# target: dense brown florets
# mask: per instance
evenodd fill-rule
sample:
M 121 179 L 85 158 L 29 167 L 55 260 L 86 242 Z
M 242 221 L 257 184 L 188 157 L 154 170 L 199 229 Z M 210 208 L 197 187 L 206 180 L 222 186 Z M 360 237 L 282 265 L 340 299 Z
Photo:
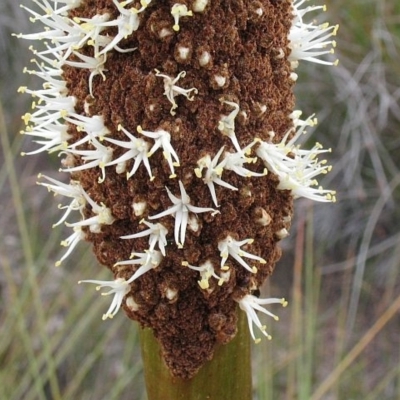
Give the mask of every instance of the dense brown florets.
M 245 167 L 262 176 L 244 177 L 232 171 L 224 171 L 223 180 L 238 190 L 214 185 L 219 208 L 213 202 L 209 187 L 204 181 L 205 169 L 199 179 L 195 172 L 199 160 L 208 154 L 212 159 L 223 146 L 226 152 L 236 153 L 234 142 L 218 128 L 221 118 L 234 111 L 229 102 L 239 105 L 234 132 L 240 147 L 245 148 L 257 138 L 269 140 L 271 131 L 275 132 L 274 141 L 279 142 L 293 124 L 291 117 L 294 104 L 290 66 L 286 58 L 277 56 L 289 46 L 287 39 L 291 23 L 291 3 L 287 1 L 209 1 L 204 11 L 180 19 L 179 32 L 173 31 L 171 9 L 175 2 L 158 0 L 140 12 L 140 27 L 118 45 L 122 48 L 138 48 L 132 52 L 109 51 L 105 62 L 106 80 L 99 75 L 93 78 L 93 99 L 89 92 L 89 71 L 65 65 L 63 69 L 69 95 L 77 98 L 76 111 L 85 116 L 101 115 L 110 133 L 106 138 L 124 141 L 128 140 L 121 127 L 138 137 L 137 128 L 153 132 L 162 129 L 170 133 L 172 146 L 179 157 L 179 166 L 174 166 L 176 177 L 170 179 L 171 169 L 161 150 L 151 154 L 152 181 L 143 163 L 128 181 L 125 173 L 117 173 L 115 167 L 106 167 L 105 182 L 100 182 L 101 168 L 84 169 L 72 175 L 95 202 L 106 204 L 116 221 L 110 225 L 102 225 L 100 233 L 94 233 L 85 228 L 86 239 L 91 242 L 98 260 L 112 270 L 115 277 L 128 279 L 137 269 L 137 265 L 114 265 L 120 261 L 129 259 L 131 252 L 144 253 L 150 245 L 147 237 L 125 240 L 119 237 L 143 231 L 146 227 L 141 222 L 173 206 L 165 187 L 176 197 L 180 197 L 179 180 L 183 184 L 192 204 L 198 207 L 212 208 L 220 212 L 188 213 L 195 220 L 187 227 L 183 249 L 174 240 L 174 218 L 171 214 L 153 222 L 161 222 L 168 230 L 166 252 L 160 265 L 133 281 L 122 306 L 130 318 L 152 328 L 161 344 L 165 361 L 174 375 L 186 378 L 193 376 L 204 362 L 212 358 L 215 343 L 228 343 L 236 334 L 236 301 L 259 287 L 271 273 L 281 253 L 277 245 L 281 237 L 278 232 L 289 228 L 292 211 L 292 198 L 288 191 L 277 190 L 278 181 L 273 174 L 264 175 L 265 166 L 259 159 Z M 253 243 L 245 245 L 242 249 L 263 259 L 266 263 L 254 262 L 258 272 L 250 272 L 233 259 L 228 258 L 229 276 L 220 284 L 216 278 L 209 278 L 209 287 L 204 289 L 199 286 L 199 272 L 181 264 L 200 265 L 211 261 L 217 275 L 221 274 L 221 256 L 217 244 L 228 236 L 236 240 L 254 239 Z M 112 1 L 83 1 L 81 6 L 71 11 L 71 17 L 88 18 L 98 14 L 116 12 Z M 171 112 L 171 104 L 164 92 L 165 78 L 157 76 L 157 71 L 173 79 L 184 70 L 185 74 L 175 84 L 184 89 L 196 88 L 191 100 L 182 94 L 174 97 L 177 107 Z M 74 124 L 69 124 L 70 145 L 83 137 Z M 127 151 L 104 140 L 101 144 L 113 148 L 113 160 Z M 77 148 L 81 150 L 94 149 L 88 141 Z M 86 219 L 92 216 L 91 206 L 85 208 Z M 87 45 L 82 52 L 93 55 L 93 49 Z M 74 166 L 80 165 L 85 161 L 76 156 Z M 129 160 L 125 171 L 130 171 L 134 163 Z M 191 9 L 193 1 L 181 2 Z M 249 157 L 256 158 L 252 147 Z M 153 142 L 141 136 L 151 147 Z M 110 28 L 109 35 L 115 35 L 114 28 Z

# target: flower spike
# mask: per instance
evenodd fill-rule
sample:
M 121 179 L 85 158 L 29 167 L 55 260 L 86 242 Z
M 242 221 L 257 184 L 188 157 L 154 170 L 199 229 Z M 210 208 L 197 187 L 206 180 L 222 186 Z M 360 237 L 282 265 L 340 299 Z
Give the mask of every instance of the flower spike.
M 128 317 L 155 331 L 165 362 L 174 378 L 191 379 L 207 360 L 212 360 L 216 343 L 228 343 L 237 333 L 237 302 L 246 313 L 251 337 L 257 342 L 254 325 L 270 338 L 257 312 L 278 318 L 264 307 L 272 303 L 287 304 L 283 299 L 259 299 L 253 296 L 270 275 L 280 254 L 279 241 L 289 235 L 294 199 L 300 197 L 326 202 L 335 201 L 335 192 L 321 187 L 317 180 L 332 169 L 323 158 L 327 150 L 317 143 L 306 148 L 302 143 L 303 133 L 317 123 L 316 117 L 302 118 L 300 111 L 294 110 L 294 87 L 299 77 L 295 71 L 301 59 L 321 64 L 337 64 L 331 58 L 335 45 L 336 26 L 318 22 L 314 14 L 325 10 L 325 6 L 312 6 L 308 0 L 269 1 L 205 0 L 31 0 L 31 5 L 23 7 L 37 27 L 36 33 L 14 35 L 27 40 L 34 59 L 24 72 L 40 84 L 34 87 L 21 86 L 17 91 L 32 96 L 32 106 L 21 119 L 26 123 L 21 133 L 35 142 L 26 154 L 57 153 L 67 180 L 39 175 L 39 184 L 58 196 L 62 212 L 54 226 L 64 224 L 72 230 L 61 243 L 63 247 L 56 265 L 62 264 L 82 240 L 90 242 L 97 260 L 114 274 L 107 280 L 85 280 L 78 283 L 93 283 L 109 300 L 102 319 L 112 318 L 123 306 Z

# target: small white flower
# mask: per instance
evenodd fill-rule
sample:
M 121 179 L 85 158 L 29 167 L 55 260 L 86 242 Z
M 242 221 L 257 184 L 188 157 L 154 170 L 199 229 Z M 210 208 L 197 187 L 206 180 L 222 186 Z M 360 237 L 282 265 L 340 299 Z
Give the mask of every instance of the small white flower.
M 42 129 L 40 128 L 45 128 L 54 124 L 57 124 L 60 119 L 64 119 L 68 116 L 72 115 L 75 111 L 76 98 L 73 96 L 69 96 L 67 97 L 62 97 L 54 98 L 49 101 L 44 103 L 40 102 L 36 103 L 34 101 L 31 107 L 37 111 L 30 113 L 26 113 L 22 118 L 27 125 L 32 122 L 35 126 L 31 131 Z
M 155 249 L 156 244 L 158 244 L 158 247 L 164 257 L 166 255 L 165 248 L 167 241 L 166 236 L 168 232 L 167 228 L 160 223 L 153 224 L 144 220 L 139 221 L 146 225 L 149 229 L 141 231 L 137 233 L 129 235 L 121 236 L 122 239 L 133 239 L 146 236 L 149 236 L 149 250 L 151 251 Z
M 98 233 L 101 232 L 101 225 L 111 225 L 115 220 L 112 215 L 111 211 L 105 204 L 101 203 L 100 205 L 93 201 L 85 191 L 83 191 L 83 195 L 87 202 L 91 206 L 92 212 L 97 215 L 90 218 L 82 220 L 78 222 L 70 224 L 71 223 L 66 223 L 67 226 L 75 227 L 79 227 L 88 226 L 90 231 L 94 233 Z
M 318 121 L 314 114 L 311 115 L 311 116 L 304 120 L 301 119 L 302 114 L 302 110 L 294 110 L 289 116 L 292 120 L 295 128 L 303 126 L 305 127 L 309 126 L 312 127 L 316 125 L 317 125 Z
M 303 18 L 305 14 L 319 9 L 326 10 L 326 6 L 309 6 L 302 9 L 300 7 L 305 1 L 301 0 L 293 3 L 293 21 L 288 38 L 290 43 L 291 52 L 288 58 L 293 69 L 297 67 L 299 60 L 304 60 L 327 65 L 337 65 L 337 60 L 333 62 L 322 60 L 318 57 L 325 55 L 334 53 L 334 48 L 337 43 L 333 40 L 329 40 L 331 37 L 336 35 L 339 25 L 331 26 L 327 23 L 317 25 L 313 22 L 309 23 L 304 23 Z
M 220 252 L 220 256 L 222 257 L 221 264 L 221 269 L 224 270 L 230 269 L 225 264 L 229 256 L 233 258 L 248 271 L 253 273 L 257 273 L 257 268 L 254 266 L 250 267 L 243 259 L 242 257 L 258 261 L 262 264 L 266 264 L 266 261 L 260 257 L 242 250 L 241 246 L 254 243 L 254 239 L 246 239 L 241 241 L 237 241 L 228 235 L 225 239 L 218 242 L 218 248 Z
M 211 262 L 208 260 L 202 264 L 198 267 L 190 265 L 185 261 L 181 264 L 188 267 L 193 270 L 201 272 L 200 273 L 201 280 L 197 282 L 202 289 L 209 289 L 209 278 L 213 277 L 218 280 L 218 285 L 222 287 L 223 283 L 228 281 L 230 276 L 230 271 L 221 272 L 221 276 L 218 276 L 215 272 L 215 270 Z
M 68 140 L 72 137 L 68 132 L 68 128 L 66 125 L 56 122 L 39 128 L 28 126 L 25 131 L 21 131 L 20 133 L 26 135 L 33 136 L 37 138 L 34 142 L 39 144 L 43 146 L 37 149 L 30 152 L 21 152 L 22 156 L 28 155 L 32 155 L 37 154 L 41 152 L 46 151 L 50 153 L 57 151 L 65 150 L 68 145 Z
M 55 263 L 56 266 L 60 266 L 63 261 L 69 256 L 80 241 L 85 239 L 86 236 L 84 232 L 81 228 L 80 226 L 74 226 L 73 231 L 73 233 L 66 239 L 62 241 L 61 242 L 61 246 L 68 247 L 68 249 L 64 255 L 63 254 L 62 258 Z
M 53 64 L 58 64 L 58 66 L 62 66 L 66 59 L 71 55 L 72 51 L 80 49 L 87 44 L 94 45 L 97 57 L 99 45 L 105 45 L 111 41 L 108 37 L 100 35 L 100 32 L 108 26 L 107 22 L 109 18 L 109 14 L 97 15 L 90 19 L 84 18 L 80 19 L 76 18 L 72 20 L 58 12 L 60 10 L 52 9 L 51 6 L 44 8 L 42 7 L 45 12 L 43 16 L 35 12 L 24 6 L 21 7 L 25 9 L 35 17 L 30 19 L 34 22 L 39 19 L 45 26 L 45 30 L 38 33 L 25 35 L 21 34 L 15 36 L 29 40 L 46 40 L 51 42 L 51 46 L 47 45 L 47 49 L 38 53 L 42 58 L 49 53 L 55 57 Z
M 186 75 L 186 71 L 182 71 L 173 79 L 157 70 L 156 70 L 156 76 L 164 78 L 164 94 L 172 105 L 170 112 L 172 116 L 176 114 L 174 110 L 178 107 L 177 103 L 175 101 L 175 97 L 179 95 L 185 96 L 189 101 L 193 101 L 194 99 L 193 95 L 198 93 L 197 88 L 184 89 L 176 85 L 178 80 Z
M 63 36 L 55 37 L 52 38 L 52 43 L 59 43 L 58 46 L 50 47 L 47 51 L 43 51 L 39 54 L 52 54 L 59 58 L 59 65 L 63 65 L 71 54 L 75 53 L 86 45 L 90 45 L 94 47 L 94 57 L 100 61 L 104 59 L 105 63 L 105 57 L 100 57 L 99 51 L 100 47 L 106 46 L 111 40 L 111 38 L 100 34 L 107 27 L 110 16 L 107 12 L 104 14 L 98 14 L 90 18 L 82 18 L 74 17 L 73 20 L 69 20 L 68 22 L 71 28 L 67 37 Z
M 174 19 L 174 23 L 173 28 L 174 31 L 178 31 L 180 30 L 179 21 L 181 17 L 188 16 L 193 16 L 193 12 L 189 10 L 185 4 L 181 4 L 177 3 L 173 5 L 171 9 L 171 13 Z
M 57 226 L 65 221 L 69 215 L 73 211 L 78 211 L 82 212 L 86 204 L 86 199 L 84 195 L 84 190 L 78 181 L 71 180 L 70 184 L 66 184 L 57 180 L 52 178 L 45 175 L 39 174 L 38 177 L 39 179 L 44 178 L 51 183 L 37 182 L 37 184 L 47 187 L 48 190 L 54 192 L 54 195 L 61 195 L 72 199 L 70 204 L 66 206 L 59 205 L 59 209 L 66 209 L 65 213 L 57 223 L 53 224 L 53 227 Z
M 251 149 L 256 142 L 254 141 L 247 146 L 241 150 L 235 153 L 227 152 L 224 155 L 224 167 L 226 170 L 230 170 L 241 176 L 246 177 L 261 177 L 267 175 L 267 168 L 261 173 L 257 173 L 248 169 L 243 166 L 246 163 L 255 163 L 258 159 L 255 157 L 247 157 Z
M 97 284 L 96 290 L 101 290 L 103 287 L 112 289 L 110 291 L 101 293 L 102 297 L 103 296 L 114 294 L 113 299 L 109 308 L 105 314 L 103 314 L 102 319 L 104 320 L 108 318 L 112 319 L 116 314 L 120 308 L 124 297 L 128 294 L 130 290 L 130 286 L 128 282 L 123 278 L 118 278 L 112 281 L 92 280 L 83 280 L 78 282 L 78 284 L 85 283 L 90 283 Z
M 103 116 L 99 115 L 95 115 L 90 117 L 74 113 L 73 118 L 66 117 L 66 120 L 70 123 L 76 125 L 79 132 L 85 132 L 89 135 L 80 140 L 73 143 L 72 148 L 83 144 L 90 141 L 93 137 L 102 141 L 106 135 L 110 134 L 110 130 L 104 125 L 104 120 Z
M 137 131 L 147 137 L 154 139 L 155 143 L 148 153 L 149 157 L 157 151 L 160 147 L 162 148 L 164 157 L 167 161 L 171 171 L 170 179 L 176 177 L 174 167 L 179 167 L 180 165 L 178 156 L 175 151 L 171 144 L 171 137 L 170 133 L 164 130 L 159 129 L 154 132 L 148 131 L 143 130 L 141 126 L 137 126 Z
M 67 91 L 66 83 L 63 81 L 52 79 L 51 75 L 47 73 L 46 81 L 43 85 L 43 89 L 32 90 L 24 86 L 18 87 L 18 93 L 26 93 L 30 94 L 34 98 L 39 98 L 41 102 L 51 102 L 55 98 L 61 97 L 65 97 L 64 95 Z M 24 71 L 31 74 L 35 74 L 36 71 L 30 71 L 26 69 Z M 59 76 L 59 70 L 53 70 L 53 71 Z M 43 71 L 43 66 L 41 66 L 41 67 Z
M 279 318 L 264 308 L 263 309 L 262 305 L 279 303 L 284 307 L 286 307 L 288 302 L 284 299 L 274 298 L 260 299 L 252 295 L 248 294 L 238 301 L 240 307 L 246 314 L 249 328 L 251 336 L 256 343 L 260 343 L 261 339 L 255 337 L 253 329 L 253 323 L 258 327 L 264 336 L 266 336 L 270 341 L 272 338 L 266 331 L 266 326 L 262 325 L 256 313 L 256 309 L 257 310 L 265 314 L 270 316 L 277 321 Z
M 118 32 L 116 36 L 100 51 L 99 55 L 102 55 L 115 48 L 117 49 L 119 43 L 124 39 L 128 38 L 132 33 L 138 29 L 140 22 L 137 12 L 136 8 L 125 9 L 124 6 L 128 3 L 126 2 L 119 3 L 117 0 L 113 0 L 114 5 L 116 6 L 120 14 L 116 20 L 111 20 L 104 24 L 104 26 L 115 26 L 118 28 Z
M 331 170 L 331 166 L 327 165 L 325 160 L 319 160 L 318 156 L 323 153 L 330 152 L 330 149 L 325 149 L 318 143 L 310 150 L 301 149 L 295 142 L 305 133 L 306 126 L 313 126 L 316 122 L 312 115 L 307 120 L 303 121 L 299 119 L 299 114 L 294 116 L 294 122 L 299 128 L 293 133 L 293 129 L 289 130 L 280 142 L 276 144 L 262 141 L 258 139 L 260 144 L 255 152 L 264 162 L 268 169 L 279 177 L 279 182 L 278 189 L 285 190 L 290 190 L 292 194 L 295 198 L 304 197 L 317 201 L 326 202 L 333 202 L 336 200 L 335 195 L 335 191 L 325 190 L 318 186 L 318 181 L 314 178 L 321 174 L 326 174 Z
M 127 161 L 133 158 L 135 161 L 130 172 L 127 173 L 127 179 L 134 175 L 137 170 L 142 162 L 147 170 L 151 180 L 155 179 L 154 178 L 151 169 L 149 161 L 149 143 L 143 139 L 137 138 L 124 128 L 120 124 L 117 130 L 122 130 L 125 134 L 125 135 L 131 140 L 127 142 L 105 137 L 105 140 L 118 146 L 128 149 L 128 151 L 118 158 L 112 161 L 107 162 L 106 166 L 110 166 L 122 163 Z
M 81 165 L 60 170 L 64 172 L 74 172 L 97 167 L 101 168 L 102 175 L 99 179 L 99 184 L 105 180 L 105 168 L 112 159 L 113 150 L 111 147 L 107 147 L 103 145 L 94 137 L 89 139 L 95 150 L 79 150 L 71 148 L 67 149 L 64 153 L 81 156 L 80 157 L 85 162 Z
M 189 212 L 196 213 L 212 212 L 213 215 L 220 212 L 211 208 L 202 208 L 194 206 L 190 204 L 190 198 L 187 194 L 185 189 L 181 181 L 179 182 L 181 197 L 179 198 L 173 195 L 167 187 L 166 188 L 169 197 L 173 204 L 173 206 L 162 212 L 158 214 L 149 217 L 149 219 L 156 219 L 171 215 L 175 216 L 175 227 L 174 231 L 175 237 L 175 241 L 179 248 L 183 248 L 183 246 L 185 239 L 186 230 L 188 223 L 189 216 Z
M 134 265 L 136 264 L 140 266 L 133 275 L 129 278 L 127 282 L 131 283 L 144 274 L 149 271 L 158 267 L 162 261 L 163 257 L 160 251 L 154 250 L 146 250 L 145 253 L 132 253 L 131 257 L 134 259 L 122 261 L 115 264 L 117 266 L 130 265 Z
M 104 82 L 106 80 L 106 76 L 104 75 L 104 71 L 107 71 L 104 65 L 106 61 L 106 54 L 100 55 L 93 57 L 87 56 L 75 51 L 71 52 L 82 61 L 72 61 L 66 60 L 64 64 L 77 68 L 87 69 L 90 71 L 89 80 L 89 93 L 93 98 L 93 78 L 97 75 L 101 75 Z
M 82 37 L 80 41 L 77 45 L 72 46 L 72 49 L 80 49 L 86 43 L 94 47 L 94 55 L 97 60 L 97 58 L 101 59 L 100 54 L 100 47 L 104 47 L 111 42 L 112 39 L 108 36 L 101 35 L 101 33 L 109 24 L 110 15 L 107 13 L 102 14 L 95 14 L 92 18 L 88 18 L 74 17 L 73 20 L 74 23 L 78 24 Z M 66 59 L 64 54 L 64 59 Z
M 290 190 L 294 197 L 297 198 L 303 197 L 312 200 L 322 202 L 336 202 L 336 192 L 334 191 L 325 189 L 321 186 L 314 188 L 309 186 L 313 185 L 317 185 L 318 183 L 313 177 L 322 173 L 327 173 L 322 170 L 326 167 L 321 167 L 319 170 L 312 167 L 309 172 L 309 174 L 300 172 L 299 175 L 301 179 L 296 178 L 298 177 L 293 177 L 289 174 L 283 174 L 277 189 L 284 190 Z
M 46 89 L 47 93 L 51 92 L 55 97 L 64 97 L 68 94 L 68 90 L 66 86 L 66 82 L 62 78 L 62 74 L 63 72 L 61 68 L 53 68 L 48 66 L 43 63 L 39 63 L 35 58 L 30 61 L 35 64 L 38 70 L 29 70 L 26 66 L 23 70 L 23 73 L 27 73 L 30 75 L 36 75 L 41 79 L 45 81 L 42 88 Z M 32 93 L 33 97 L 38 91 L 30 91 L 25 87 L 21 87 L 19 90 L 22 92 Z
M 221 179 L 222 174 L 226 163 L 226 158 L 219 164 L 218 163 L 220 157 L 225 147 L 222 147 L 218 152 L 213 159 L 212 161 L 210 155 L 207 155 L 198 160 L 197 163 L 199 167 L 194 170 L 197 177 L 202 179 L 207 185 L 210 191 L 214 204 L 219 207 L 217 200 L 215 188 L 215 184 L 225 187 L 231 190 L 238 190 L 237 188 L 229 184 Z M 202 178 L 202 172 L 205 168 L 207 169 L 204 177 Z
M 229 101 L 221 101 L 225 104 L 227 104 L 234 108 L 234 109 L 228 116 L 222 115 L 218 125 L 218 129 L 220 130 L 222 134 L 230 138 L 236 150 L 240 153 L 241 149 L 235 134 L 235 119 L 239 112 L 239 104 Z

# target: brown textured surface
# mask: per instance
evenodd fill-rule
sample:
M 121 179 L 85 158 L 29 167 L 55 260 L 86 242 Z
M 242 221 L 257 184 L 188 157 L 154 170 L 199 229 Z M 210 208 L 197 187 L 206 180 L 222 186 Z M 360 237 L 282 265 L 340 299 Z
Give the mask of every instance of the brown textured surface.
M 88 240 L 92 242 L 98 260 L 112 270 L 116 277 L 130 277 L 138 266 L 113 266 L 118 261 L 129 259 L 131 251 L 142 252 L 148 248 L 148 239 L 120 240 L 119 236 L 134 233 L 146 228 L 138 222 L 147 216 L 157 214 L 171 206 L 165 187 L 179 197 L 178 180 L 182 181 L 193 205 L 215 208 L 207 185 L 193 173 L 198 159 L 206 154 L 215 155 L 223 145 L 227 151 L 235 151 L 231 141 L 218 130 L 218 120 L 232 111 L 232 107 L 221 102 L 221 98 L 238 103 L 247 118 L 240 114 L 236 119 L 236 135 L 242 148 L 257 138 L 268 140 L 268 132 L 275 131 L 275 140 L 279 141 L 292 124 L 289 114 L 293 111 L 294 102 L 289 65 L 285 58 L 277 58 L 280 47 L 287 54 L 287 37 L 291 24 L 291 1 L 210 0 L 205 12 L 181 19 L 179 32 L 160 40 L 158 33 L 163 28 L 171 29 L 173 24 L 170 8 L 176 2 L 156 0 L 141 14 L 139 30 L 118 45 L 123 48 L 138 47 L 134 53 L 108 52 L 106 66 L 106 81 L 96 75 L 93 86 L 94 100 L 89 98 L 88 71 L 64 66 L 64 77 L 68 84 L 69 94 L 78 98 L 77 111 L 83 114 L 84 100 L 91 101 L 90 114 L 103 116 L 111 137 L 121 140 L 127 140 L 123 132 L 117 130 L 118 123 L 138 137 L 137 125 L 151 131 L 161 128 L 171 133 L 171 142 L 179 157 L 181 166 L 174 169 L 178 178 L 169 179 L 170 170 L 160 151 L 151 156 L 150 162 L 155 179 L 151 182 L 143 164 L 127 182 L 125 174 L 116 174 L 114 165 L 106 168 L 106 180 L 102 183 L 96 182 L 102 171 L 96 168 L 73 174 L 93 200 L 108 205 L 117 221 L 111 226 L 102 226 L 102 233 L 87 233 Z M 215 185 L 220 213 L 212 217 L 210 213 L 197 214 L 201 231 L 192 233 L 188 228 L 183 249 L 178 249 L 173 238 L 174 218 L 170 216 L 151 222 L 162 222 L 168 229 L 167 254 L 160 265 L 132 283 L 130 294 L 140 308 L 134 312 L 123 302 L 128 317 L 153 328 L 162 346 L 165 360 L 173 375 L 187 378 L 193 376 L 206 359 L 211 359 L 216 341 L 225 343 L 234 337 L 236 330 L 235 301 L 263 283 L 280 257 L 276 232 L 289 226 L 282 218 L 292 215 L 292 200 L 288 192 L 276 190 L 277 180 L 271 173 L 263 177 L 244 178 L 225 170 L 222 178 L 240 190 L 234 191 Z M 257 263 L 258 274 L 252 274 L 229 258 L 227 263 L 231 268 L 230 280 L 219 287 L 212 277 L 209 291 L 198 286 L 199 273 L 181 265 L 184 260 L 195 266 L 211 259 L 218 275 L 220 262 L 218 242 L 229 234 L 237 240 L 254 238 L 253 244 L 244 249 L 265 259 L 267 264 Z M 183 70 L 188 74 L 177 83 L 182 88 L 197 88 L 198 93 L 191 102 L 183 96 L 175 97 L 178 105 L 175 117 L 170 114 L 171 105 L 164 95 L 163 79 L 155 76 L 155 69 L 174 77 Z M 73 11 L 73 16 L 88 17 L 107 11 L 116 15 L 112 0 L 91 0 Z M 138 217 L 133 214 L 132 202 L 147 201 L 146 213 Z M 264 227 L 256 223 L 262 208 L 272 217 L 271 223 Z M 212 60 L 207 67 L 200 66 L 198 58 L 205 49 L 211 54 Z M 190 48 L 188 60 L 180 60 L 177 50 L 180 45 Z M 227 83 L 220 89 L 214 82 L 215 73 L 225 77 Z M 165 296 L 167 288 L 177 290 L 177 298 L 172 301 Z M 262 162 L 245 166 L 256 172 L 264 171 Z M 75 142 L 82 135 L 71 127 Z M 114 159 L 126 150 L 121 149 L 114 151 Z M 253 10 L 263 8 L 263 14 L 260 18 Z M 181 1 L 191 9 L 192 1 Z M 92 145 L 86 144 L 80 149 L 88 149 Z M 92 215 L 88 206 L 86 216 Z

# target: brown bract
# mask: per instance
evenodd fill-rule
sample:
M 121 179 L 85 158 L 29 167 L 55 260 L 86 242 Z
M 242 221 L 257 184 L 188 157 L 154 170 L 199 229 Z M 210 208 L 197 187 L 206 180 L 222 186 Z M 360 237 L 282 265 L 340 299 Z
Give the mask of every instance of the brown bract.
M 179 157 L 180 166 L 175 167 L 176 178 L 170 178 L 171 170 L 161 151 L 156 152 L 149 158 L 154 178 L 152 182 L 143 164 L 130 179 L 116 172 L 115 166 L 106 167 L 105 182 L 97 182 L 102 173 L 98 167 L 73 174 L 93 200 L 109 207 L 116 221 L 111 225 L 103 225 L 100 233 L 86 233 L 99 261 L 111 269 L 116 277 L 130 278 L 138 265 L 113 266 L 116 262 L 128 259 L 132 251 L 143 252 L 148 248 L 148 237 L 123 241 L 120 236 L 136 233 L 146 228 L 139 222 L 172 206 L 166 187 L 176 196 L 180 197 L 179 180 L 183 184 L 194 206 L 215 208 L 207 185 L 194 172 L 200 158 L 208 154 L 213 158 L 223 145 L 228 152 L 236 152 L 230 138 L 222 134 L 218 127 L 221 117 L 229 115 L 234 109 L 226 101 L 238 104 L 240 109 L 235 122 L 235 134 L 242 149 L 258 138 L 269 141 L 271 130 L 275 133 L 273 141 L 278 143 L 292 125 L 290 116 L 294 106 L 290 66 L 285 57 L 281 58 L 279 48 L 289 55 L 287 38 L 292 18 L 290 1 L 210 0 L 204 11 L 179 19 L 180 30 L 174 33 L 171 11 L 174 1 L 154 0 L 140 16 L 140 28 L 118 44 L 122 48 L 138 47 L 134 52 L 122 53 L 113 50 L 107 53 L 105 81 L 98 75 L 93 78 L 93 99 L 89 93 L 89 71 L 63 66 L 69 94 L 78 98 L 76 110 L 83 115 L 101 115 L 111 133 L 107 136 L 119 140 L 128 140 L 118 126 L 145 140 L 136 130 L 139 125 L 146 131 L 167 130 L 171 135 L 171 143 Z M 196 230 L 188 227 L 183 248 L 179 249 L 174 240 L 174 217 L 170 215 L 154 222 L 162 222 L 168 229 L 166 255 L 159 266 L 143 275 L 131 284 L 131 292 L 125 297 L 123 308 L 130 318 L 152 328 L 162 347 L 165 361 L 173 375 L 185 378 L 191 378 L 205 361 L 211 359 L 216 342 L 227 343 L 236 333 L 236 300 L 258 288 L 272 272 L 280 256 L 278 231 L 288 227 L 292 209 L 292 199 L 289 192 L 277 190 L 278 179 L 271 173 L 260 177 L 242 177 L 232 171 L 224 171 L 222 180 L 239 189 L 233 190 L 215 185 L 220 214 L 213 215 L 209 212 L 197 214 Z M 210 277 L 208 290 L 198 285 L 199 273 L 181 264 L 199 265 L 210 260 L 219 276 L 221 260 L 218 243 L 229 235 L 237 241 L 251 238 L 255 241 L 242 249 L 265 259 L 266 264 L 255 262 L 258 272 L 253 274 L 229 257 L 226 264 L 230 267 L 230 280 L 219 286 L 216 279 Z M 171 115 L 171 105 L 164 93 L 164 80 L 156 75 L 156 71 L 174 78 L 182 71 L 187 72 L 177 83 L 181 88 L 197 88 L 192 101 L 181 95 L 176 97 L 176 115 Z M 118 14 L 112 0 L 82 1 L 70 16 L 88 17 L 105 12 Z M 252 171 L 262 173 L 265 167 L 258 159 L 254 164 L 244 165 Z M 71 125 L 72 143 L 82 137 L 75 125 Z M 132 205 L 145 202 L 144 212 L 136 216 Z M 127 151 L 107 142 L 114 149 L 113 160 Z M 194 1 L 180 1 L 191 9 Z M 86 143 L 78 149 L 92 149 L 91 144 Z M 91 54 L 93 49 L 88 46 L 82 51 Z M 108 35 L 116 35 L 114 28 L 109 28 Z M 88 206 L 84 215 L 93 216 Z M 249 157 L 255 157 L 255 144 Z M 133 161 L 129 161 L 126 168 L 129 172 Z M 76 165 L 84 162 L 77 157 Z

